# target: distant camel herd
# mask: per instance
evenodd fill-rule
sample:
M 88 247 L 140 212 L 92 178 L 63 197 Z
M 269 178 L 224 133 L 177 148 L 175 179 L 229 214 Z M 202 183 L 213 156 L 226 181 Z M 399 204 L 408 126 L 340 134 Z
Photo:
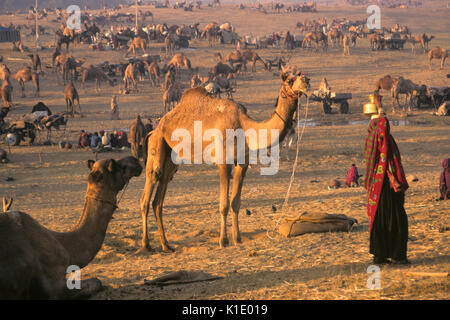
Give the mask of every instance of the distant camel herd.
M 164 114 L 156 128 L 145 127 L 139 114 L 130 126 L 131 156 L 117 161 L 111 159 L 88 162 L 89 174 L 84 208 L 80 220 L 72 230 L 65 233 L 49 230 L 25 213 L 9 210 L 10 204 L 4 204 L 4 213 L 0 215 L 0 250 L 8 259 L 0 259 L 0 298 L 78 298 L 88 296 L 99 289 L 101 285 L 97 279 L 83 280 L 82 291 L 69 291 L 66 286 L 66 269 L 71 265 L 86 266 L 95 256 L 102 246 L 108 225 L 118 204 L 117 195 L 133 177 L 139 176 L 143 169 L 138 160 L 142 158 L 146 166 L 145 186 L 140 201 L 140 209 L 142 220 L 142 236 L 140 252 L 151 251 L 147 221 L 151 205 L 153 210 L 163 251 L 173 251 L 166 238 L 163 222 L 163 207 L 168 185 L 178 170 L 179 164 L 172 161 L 175 144 L 171 136 L 176 129 L 182 127 L 194 137 L 194 121 L 202 121 L 203 130 L 211 129 L 225 137 L 228 130 L 254 131 L 258 142 L 269 149 L 274 143 L 273 137 L 262 135 L 262 130 L 278 129 L 280 142 L 292 133 L 294 117 L 301 96 L 306 95 L 310 88 L 310 79 L 296 68 L 279 63 L 281 81 L 273 113 L 264 122 L 251 119 L 243 105 L 233 100 L 232 92 L 237 88 L 237 78 L 248 70 L 247 65 L 251 63 L 251 72 L 256 72 L 257 63 L 267 72 L 271 71 L 272 61 L 264 59 L 254 50 L 246 48 L 238 49 L 223 55 L 219 52 L 214 53 L 215 63 L 203 77 L 183 52 L 174 53 L 177 39 L 161 24 L 160 34 L 165 35 L 163 51 L 172 58 L 160 67 L 160 58 L 145 55 L 141 58 L 136 57 L 138 49 L 147 54 L 147 39 L 138 35 L 133 37 L 124 58 L 133 53 L 126 63 L 115 64 L 107 63 L 85 66 L 85 59 L 78 59 L 69 53 L 69 46 L 76 41 L 76 35 L 65 29 L 58 33 L 57 45 L 52 55 L 51 67 L 59 80 L 62 76 L 67 113 L 75 116 L 78 110 L 81 117 L 80 97 L 75 82 L 81 79 L 81 88 L 86 92 L 86 82 L 95 80 L 95 91 L 100 92 L 102 81 L 114 87 L 119 75 L 123 80 L 123 93 L 138 92 L 139 81 L 146 81 L 146 76 L 153 87 L 161 86 Z M 242 241 L 239 225 L 242 189 L 249 164 L 250 150 L 257 150 L 262 146 L 245 139 L 245 155 L 243 163 L 238 162 L 237 155 L 231 156 L 234 166 L 216 156 L 212 162 L 218 166 L 220 186 L 219 208 L 220 216 L 219 247 L 228 246 L 227 217 L 231 208 L 231 235 L 234 245 Z M 11 78 L 17 80 L 21 88 L 21 95 L 25 97 L 25 83 L 32 82 L 36 88 L 35 97 L 40 95 L 40 78 L 43 74 L 39 54 L 28 54 L 32 64 L 12 74 L 4 62 L 0 61 L 0 95 L 6 107 L 11 108 L 13 93 Z M 356 45 L 356 38 L 362 33 L 343 32 L 335 28 L 326 33 L 319 30 L 309 31 L 302 42 L 302 47 L 315 46 L 316 50 L 343 46 L 345 55 L 350 55 L 350 46 Z M 393 113 L 400 104 L 399 95 L 405 95 L 405 107 L 416 90 L 423 87 L 406 78 L 387 75 L 376 81 L 374 91 L 388 90 L 393 100 Z M 207 39 L 210 47 L 216 42 L 222 26 L 210 22 L 199 36 Z M 430 70 L 433 60 L 440 60 L 441 70 L 448 56 L 446 48 L 433 47 L 427 55 Z M 427 52 L 429 42 L 435 37 L 424 35 L 407 38 L 415 47 L 419 43 Z M 378 47 L 383 41 L 380 34 L 370 33 L 369 38 L 372 48 Z M 197 31 L 198 24 L 193 27 L 174 28 L 174 35 Z M 190 77 L 190 88 L 186 90 L 180 80 L 186 71 Z M 195 154 L 177 154 L 181 158 L 193 162 Z M 294 40 L 289 34 L 285 46 L 291 47 Z M 114 95 L 110 106 L 117 111 L 117 101 Z M 228 152 L 222 144 L 220 151 L 224 155 Z M 207 146 L 201 146 L 201 155 L 205 154 Z M 66 44 L 66 52 L 61 51 L 62 44 Z M 194 150 L 193 140 L 188 148 Z M 226 93 L 228 98 L 222 98 L 221 93 Z M 234 30 L 230 23 L 227 28 Z

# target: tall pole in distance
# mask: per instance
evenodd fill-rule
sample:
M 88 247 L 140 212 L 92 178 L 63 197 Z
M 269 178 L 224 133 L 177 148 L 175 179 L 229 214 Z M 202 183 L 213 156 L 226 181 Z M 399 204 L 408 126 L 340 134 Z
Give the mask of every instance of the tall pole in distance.
M 35 43 L 36 47 L 36 51 L 38 50 L 40 46 L 39 41 L 39 37 L 38 20 L 38 0 L 35 0 L 35 20 L 36 38 Z
M 136 9 L 136 33 L 138 29 L 138 0 L 135 1 Z

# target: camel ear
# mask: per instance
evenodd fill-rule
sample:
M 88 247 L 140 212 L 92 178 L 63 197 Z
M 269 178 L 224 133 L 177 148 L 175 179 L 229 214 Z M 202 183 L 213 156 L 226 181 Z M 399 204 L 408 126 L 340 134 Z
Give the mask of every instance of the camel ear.
M 91 171 L 95 162 L 94 160 L 88 160 L 87 163 L 87 164 L 88 167 Z
M 115 160 L 111 159 L 110 160 L 107 165 L 107 168 L 109 172 L 114 172 L 116 169 L 117 165 Z

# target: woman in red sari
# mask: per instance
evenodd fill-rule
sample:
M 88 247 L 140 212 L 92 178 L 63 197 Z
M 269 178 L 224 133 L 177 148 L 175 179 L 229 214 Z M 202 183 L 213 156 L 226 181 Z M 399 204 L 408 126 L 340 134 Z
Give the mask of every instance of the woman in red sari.
M 407 217 L 404 207 L 405 192 L 408 187 L 401 161 L 399 150 L 395 141 L 390 132 L 389 122 L 381 107 L 381 97 L 375 93 L 374 102 L 377 107 L 377 112 L 372 113 L 365 145 L 364 155 L 367 167 L 364 185 L 367 191 L 367 210 L 370 226 L 370 253 L 374 255 L 374 264 L 394 263 L 399 264 L 408 264 L 407 255 L 408 225 Z

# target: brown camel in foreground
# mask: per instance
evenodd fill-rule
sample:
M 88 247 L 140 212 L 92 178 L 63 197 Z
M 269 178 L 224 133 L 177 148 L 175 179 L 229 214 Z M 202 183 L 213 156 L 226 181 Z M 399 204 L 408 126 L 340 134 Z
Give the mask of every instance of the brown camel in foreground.
M 22 93 L 22 97 L 25 97 L 25 83 L 29 81 L 32 81 L 36 89 L 35 96 L 39 97 L 40 90 L 39 81 L 39 75 L 29 67 L 25 67 L 25 68 L 12 75 L 12 77 L 16 79 L 19 83 L 21 87 Z
M 82 113 L 79 100 L 79 96 L 77 91 L 72 81 L 70 81 L 66 87 L 64 91 L 64 96 L 66 103 L 67 112 L 69 112 L 69 106 L 71 111 L 72 117 L 74 117 L 75 109 L 75 101 L 77 101 L 77 104 L 80 111 L 80 115 L 82 116 Z
M 134 120 L 130 126 L 130 132 L 128 137 L 130 145 L 131 145 L 131 150 L 132 156 L 138 159 L 142 158 L 143 154 L 143 150 L 142 150 L 144 142 L 145 136 L 145 127 L 141 119 L 140 115 L 137 115 L 136 119 Z
M 0 215 L 0 299 L 73 299 L 86 298 L 103 288 L 99 279 L 93 278 L 80 281 L 81 288 L 68 289 L 68 281 L 66 277 L 69 267 L 75 266 L 81 269 L 89 264 L 101 248 L 105 237 L 108 225 L 117 206 L 117 194 L 122 190 L 132 177 L 137 177 L 142 173 L 142 167 L 134 157 L 128 157 L 117 161 L 110 159 L 97 161 L 89 160 L 87 165 L 90 169 L 84 207 L 82 214 L 77 224 L 69 232 L 58 232 L 47 229 L 28 214 L 17 211 L 9 211 Z
M 144 191 L 141 198 L 141 208 L 143 227 L 142 245 L 141 252 L 150 250 L 147 229 L 147 217 L 154 188 L 158 184 L 152 205 L 155 215 L 163 251 L 174 251 L 169 245 L 165 236 L 162 219 L 162 210 L 168 184 L 172 179 L 179 166 L 171 160 L 180 158 L 192 162 L 193 158 L 198 163 L 197 157 L 209 148 L 201 140 L 195 142 L 196 147 L 190 142 L 187 150 L 174 149 L 178 143 L 178 139 L 172 139 L 172 133 L 180 133 L 180 128 L 184 133 L 194 137 L 194 122 L 200 121 L 204 130 L 212 129 L 216 133 L 226 137 L 226 130 L 241 130 L 254 133 L 255 139 L 243 139 L 242 143 L 245 150 L 238 157 L 228 154 L 227 162 L 223 156 L 221 160 L 219 153 L 226 154 L 226 145 L 220 138 L 209 137 L 216 142 L 215 157 L 211 153 L 207 163 L 218 165 L 220 180 L 220 202 L 219 209 L 221 216 L 221 223 L 219 244 L 222 248 L 228 244 L 226 220 L 230 206 L 229 190 L 232 169 L 233 165 L 228 163 L 235 163 L 231 196 L 232 222 L 232 237 L 235 244 L 241 242 L 238 220 L 243 182 L 249 163 L 250 153 L 267 147 L 278 146 L 278 142 L 283 140 L 292 125 L 292 116 L 297 108 L 298 100 L 310 87 L 309 78 L 303 75 L 295 75 L 283 73 L 281 77 L 282 81 L 275 110 L 270 118 L 264 121 L 255 121 L 248 116 L 245 107 L 231 100 L 210 97 L 204 88 L 199 87 L 185 91 L 179 104 L 171 111 L 164 116 L 155 130 L 147 136 L 144 151 L 147 155 L 146 168 L 146 181 Z M 266 136 L 261 133 L 260 129 L 269 131 Z M 190 152 L 191 148 L 195 148 L 194 152 Z
M 448 56 L 448 51 L 444 48 L 436 47 L 434 48 L 428 52 L 428 58 L 430 71 L 432 68 L 432 60 L 435 59 L 441 59 L 440 69 L 444 69 L 443 68 L 445 61 Z

